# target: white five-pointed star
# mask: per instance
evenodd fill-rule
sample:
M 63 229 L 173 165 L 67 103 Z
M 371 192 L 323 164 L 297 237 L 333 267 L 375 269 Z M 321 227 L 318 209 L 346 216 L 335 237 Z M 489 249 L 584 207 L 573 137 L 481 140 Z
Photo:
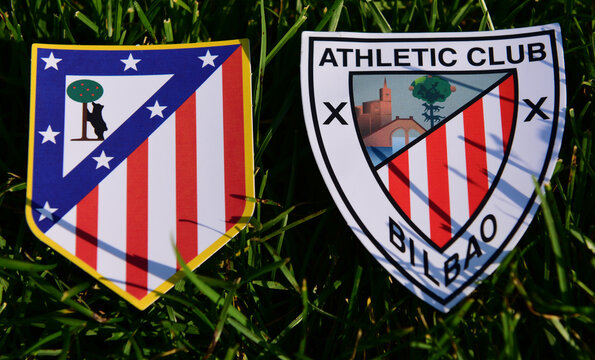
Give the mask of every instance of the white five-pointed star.
M 131 53 L 130 53 L 128 58 L 126 59 L 120 59 L 125 65 L 124 71 L 131 68 L 137 71 L 137 69 L 136 64 L 142 60 L 140 59 L 134 59 Z
M 35 209 L 40 213 L 39 221 L 41 221 L 46 218 L 50 219 L 51 221 L 55 220 L 53 218 L 53 213 L 57 211 L 59 209 L 57 208 L 51 208 L 49 204 L 50 203 L 46 201 L 44 206 L 42 207 L 44 208 L 39 208 Z
M 55 69 L 56 70 L 58 70 L 58 62 L 62 61 L 62 59 L 60 58 L 55 58 L 53 54 L 53 52 L 51 52 L 49 57 L 44 58 L 40 58 L 46 63 L 44 70 L 46 70 L 51 67 Z
M 105 167 L 109 169 L 110 169 L 109 162 L 109 161 L 113 159 L 113 157 L 110 157 L 106 156 L 105 151 L 102 150 L 102 151 L 101 155 L 97 157 L 93 157 L 93 159 L 97 161 L 96 169 L 98 169 L 101 167 Z
M 150 119 L 151 118 L 155 116 L 159 116 L 163 118 L 162 110 L 163 111 L 168 106 L 163 106 L 159 105 L 158 101 L 156 100 L 154 105 L 152 106 L 148 106 L 147 109 L 148 109 L 152 112 L 151 113 Z
M 52 142 L 52 143 L 56 144 L 55 137 L 61 132 L 56 132 L 52 130 L 51 125 L 48 125 L 48 126 L 47 130 L 43 131 L 41 131 L 37 132 L 43 136 L 42 143 L 42 144 L 48 141 Z
M 202 66 L 203 68 L 208 65 L 215 67 L 214 60 L 219 56 L 217 55 L 211 55 L 209 50 L 208 49 L 206 55 L 197 57 L 203 61 L 203 65 Z

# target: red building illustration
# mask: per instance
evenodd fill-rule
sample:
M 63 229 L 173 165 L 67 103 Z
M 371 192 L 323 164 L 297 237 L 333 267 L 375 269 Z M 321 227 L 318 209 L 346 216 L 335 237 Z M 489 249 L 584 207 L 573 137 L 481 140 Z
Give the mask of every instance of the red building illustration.
M 405 118 L 396 117 L 392 119 L 392 106 L 391 89 L 387 87 L 387 82 L 385 77 L 383 87 L 379 89 L 379 99 L 370 101 L 363 102 L 361 106 L 355 106 L 355 113 L 360 131 L 363 138 L 365 146 L 382 147 L 392 147 L 392 135 L 401 128 L 404 132 L 405 146 L 410 142 L 410 131 L 415 129 L 417 137 L 427 131 L 414 120 L 412 116 Z

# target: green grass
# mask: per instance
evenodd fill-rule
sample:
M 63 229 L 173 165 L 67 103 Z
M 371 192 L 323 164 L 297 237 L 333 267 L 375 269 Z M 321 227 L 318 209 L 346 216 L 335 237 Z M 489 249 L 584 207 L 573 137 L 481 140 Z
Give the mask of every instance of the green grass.
M 106 0 L 0 0 L 0 359 L 53 357 L 60 359 L 147 358 L 194 358 L 243 359 L 266 358 L 316 359 L 429 358 L 595 358 L 595 232 L 594 197 L 595 163 L 592 150 L 594 66 L 593 5 L 587 0 L 463 1 L 310 1 L 170 0 L 152 1 Z M 299 33 L 306 29 L 380 32 L 490 30 L 559 22 L 563 30 L 567 80 L 568 112 L 560 163 L 550 185 L 539 195 L 545 202 L 523 239 L 496 272 L 448 314 L 435 311 L 399 284 L 364 250 L 333 205 L 307 144 L 299 94 Z M 124 44 L 174 43 L 246 38 L 251 41 L 255 135 L 256 192 L 260 200 L 251 226 L 144 312 L 137 310 L 36 239 L 27 228 L 24 215 L 28 123 L 30 56 L 31 43 Z

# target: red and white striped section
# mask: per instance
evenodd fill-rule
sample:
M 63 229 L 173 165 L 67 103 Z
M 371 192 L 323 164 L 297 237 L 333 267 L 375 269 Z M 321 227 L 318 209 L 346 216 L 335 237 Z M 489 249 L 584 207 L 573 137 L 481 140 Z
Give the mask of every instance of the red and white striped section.
M 502 163 L 512 128 L 514 108 L 514 78 L 510 76 L 501 84 L 472 104 L 461 113 L 443 125 L 435 128 L 433 132 L 419 142 L 378 170 L 379 175 L 392 197 L 401 209 L 423 233 L 427 235 L 438 247 L 444 246 L 465 224 L 484 199 Z
M 47 236 L 91 267 L 104 277 L 135 297 L 141 299 L 176 273 L 179 268 L 172 245 L 173 240 L 186 263 L 193 260 L 235 225 L 244 212 L 246 188 L 241 47 L 197 90 L 141 145 L 78 204 L 47 232 Z

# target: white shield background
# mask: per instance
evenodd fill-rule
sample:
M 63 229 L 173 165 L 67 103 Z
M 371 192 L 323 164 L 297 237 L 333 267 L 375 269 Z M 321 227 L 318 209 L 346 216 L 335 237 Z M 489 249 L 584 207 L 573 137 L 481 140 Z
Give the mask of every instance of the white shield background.
M 348 224 L 370 253 L 400 282 L 419 297 L 441 311 L 448 311 L 474 289 L 480 280 L 490 274 L 517 243 L 531 221 L 539 204 L 535 194 L 534 177 L 541 185 L 549 180 L 554 168 L 562 138 L 566 106 L 565 79 L 560 30 L 557 24 L 522 29 L 467 33 L 397 34 L 330 33 L 304 32 L 302 38 L 301 76 L 304 113 L 309 139 L 320 170 L 332 196 Z M 357 134 L 350 98 L 350 72 L 408 71 L 449 72 L 515 71 L 518 78 L 516 126 L 507 164 L 486 203 L 463 234 L 442 251 L 438 251 L 421 237 L 398 212 L 379 185 L 363 151 Z M 514 65 L 506 60 L 507 45 L 516 51 L 523 44 L 525 60 Z M 335 109 L 342 102 L 347 103 L 338 114 L 348 123 L 343 126 L 337 118 L 324 124 L 332 113 L 324 103 L 330 103 Z M 546 98 L 540 108 L 549 120 L 534 113 L 530 121 L 524 121 L 532 113 L 532 107 L 522 100 L 527 99 L 536 104 L 542 97 Z M 390 218 L 402 229 L 403 242 L 398 236 L 391 236 Z M 406 49 L 399 54 L 409 54 L 399 65 L 393 55 L 395 49 Z M 443 51 L 443 62 L 430 60 L 431 54 L 447 48 L 452 50 Z M 530 44 L 536 52 L 541 48 L 545 54 L 534 54 L 532 62 L 528 52 Z M 417 53 L 408 49 L 426 49 L 421 65 Z M 479 251 L 469 241 L 476 238 Z M 371 61 L 361 55 L 369 56 L 369 49 L 373 55 Z M 360 52 L 359 67 L 354 56 Z M 335 62 L 329 60 L 329 51 L 334 55 Z

